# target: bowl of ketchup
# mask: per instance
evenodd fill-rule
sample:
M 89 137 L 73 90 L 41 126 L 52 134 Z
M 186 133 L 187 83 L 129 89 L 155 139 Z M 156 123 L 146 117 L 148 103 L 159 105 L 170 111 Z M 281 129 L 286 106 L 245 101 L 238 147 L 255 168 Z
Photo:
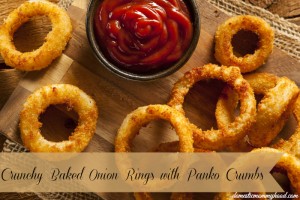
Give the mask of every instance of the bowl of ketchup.
M 185 64 L 192 54 L 197 45 L 200 33 L 200 18 L 195 0 L 91 0 L 88 9 L 86 19 L 86 32 L 91 47 L 100 64 L 116 74 L 127 79 L 143 81 L 161 78 L 170 75 L 178 70 Z

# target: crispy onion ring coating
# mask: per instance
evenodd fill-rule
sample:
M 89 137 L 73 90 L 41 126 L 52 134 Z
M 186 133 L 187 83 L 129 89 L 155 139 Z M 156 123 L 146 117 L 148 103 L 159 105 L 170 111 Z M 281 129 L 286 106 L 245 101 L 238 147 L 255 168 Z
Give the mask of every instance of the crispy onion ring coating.
M 36 1 L 32 2 L 26 2 L 16 9 L 10 13 L 0 28 L 0 49 L 1 55 L 7 65 L 12 67 L 18 69 L 26 71 L 39 70 L 46 67 L 56 58 L 61 55 L 67 43 L 71 37 L 72 27 L 71 21 L 66 11 L 54 4 L 47 1 Z M 44 15 L 48 16 L 51 21 L 52 25 L 52 30 L 46 35 L 45 41 L 41 47 L 31 52 L 27 52 L 23 53 L 17 50 L 13 42 L 13 36 L 15 32 L 20 26 L 26 22 L 32 17 Z
M 20 125 L 21 137 L 24 144 L 30 151 L 35 152 L 81 152 L 88 144 L 95 132 L 98 115 L 98 110 L 94 100 L 80 89 L 74 86 L 66 84 L 52 84 L 54 85 L 45 86 L 39 89 L 29 96 L 20 115 Z M 78 124 L 73 133 L 69 136 L 69 140 L 60 142 L 54 142 L 46 140 L 42 135 L 40 129 L 43 123 L 39 122 L 39 117 L 46 109 L 50 105 L 55 105 L 57 104 L 66 104 L 68 108 L 72 108 L 79 114 Z
M 293 193 L 298 194 L 300 194 L 300 160 L 294 156 L 288 153 L 271 148 L 265 147 L 263 148 L 258 148 L 253 150 L 252 152 L 256 152 L 273 153 L 283 153 L 283 154 L 280 159 L 275 166 L 275 168 L 280 170 L 286 172 L 288 178 L 293 189 Z M 233 193 L 220 193 L 213 199 L 218 200 L 233 200 Z
M 232 66 L 236 66 L 240 67 L 242 73 L 253 71 L 263 64 L 268 57 L 272 51 L 273 47 L 274 36 L 274 32 L 268 23 L 259 17 L 246 15 L 242 15 L 240 16 L 236 16 L 229 19 L 219 26 L 215 35 L 215 58 L 223 65 Z M 248 54 L 243 57 L 238 57 L 234 55 L 233 47 L 231 42 L 234 35 L 240 31 L 245 30 L 250 31 L 258 35 L 259 39 L 258 48 L 253 54 Z
M 221 67 L 212 64 L 208 64 L 202 67 L 195 68 L 189 71 L 174 85 L 168 105 L 184 113 L 183 106 L 184 99 L 190 88 L 198 81 L 208 79 L 219 79 L 231 85 L 239 95 L 241 99 L 241 111 L 239 116 L 235 118 L 234 122 L 223 128 L 218 130 L 211 130 L 203 131 L 195 125 L 190 123 L 194 131 L 194 146 L 202 149 L 215 150 L 219 150 L 229 145 L 231 145 L 244 137 L 249 127 L 251 127 L 255 120 L 256 112 L 256 103 L 254 94 L 248 82 L 244 80 L 238 67 L 227 67 L 223 66 Z
M 140 107 L 135 110 L 127 115 L 118 131 L 118 133 L 115 139 L 115 152 L 130 152 L 131 148 L 130 146 L 134 138 L 138 133 L 141 128 L 146 125 L 153 120 L 162 119 L 169 121 L 174 128 L 179 138 L 178 147 L 177 149 L 181 152 L 194 152 L 193 143 L 193 137 L 192 130 L 189 125 L 187 120 L 183 114 L 172 108 L 166 105 L 150 105 L 148 106 Z M 138 200 L 152 200 L 152 196 L 148 193 L 134 193 L 135 199 Z M 184 192 L 179 194 L 173 194 L 175 195 L 173 199 L 180 199 L 180 197 L 185 197 Z
M 150 105 L 148 106 L 140 107 L 131 113 L 127 115 L 118 131 L 118 133 L 115 139 L 115 152 L 130 152 L 131 148 L 130 146 L 134 138 L 141 128 L 146 125 L 150 122 L 157 119 L 163 119 L 169 121 L 174 128 L 179 138 L 179 152 L 193 152 L 193 140 L 192 131 L 189 125 L 185 116 L 176 110 L 166 105 Z
M 297 123 L 297 127 L 294 134 L 287 140 L 285 140 L 281 139 L 279 142 L 274 145 L 274 148 L 281 150 L 294 155 L 299 158 L 300 158 L 300 96 L 298 96 L 293 110 L 293 114 L 296 119 Z
M 300 160 L 293 155 L 285 152 L 282 153 L 284 153 L 283 155 L 275 166 L 275 168 L 279 169 L 286 172 L 289 179 L 291 185 L 295 194 L 300 194 Z M 280 152 L 280 151 L 270 148 L 260 148 L 262 149 L 258 149 L 255 151 L 271 152 L 276 152 L 276 151 Z
M 279 78 L 271 74 L 263 73 L 256 73 L 244 77 L 250 84 L 256 94 L 263 94 L 264 96 L 257 106 L 257 112 L 256 121 L 247 133 L 250 145 L 244 140 L 239 141 L 237 144 L 229 148 L 232 150 L 247 151 L 254 147 L 261 147 L 269 145 L 282 129 L 285 123 L 292 111 L 292 108 L 298 95 L 299 89 L 295 83 L 286 77 Z M 227 86 L 226 86 L 222 92 L 217 103 L 216 114 L 217 123 L 219 128 L 226 126 L 234 119 L 234 112 L 238 102 L 235 92 Z

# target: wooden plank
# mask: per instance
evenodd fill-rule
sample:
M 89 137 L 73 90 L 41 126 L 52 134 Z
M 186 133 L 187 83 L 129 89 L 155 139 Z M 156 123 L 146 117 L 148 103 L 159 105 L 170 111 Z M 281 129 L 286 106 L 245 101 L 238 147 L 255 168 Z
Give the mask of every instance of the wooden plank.
M 63 54 L 62 56 L 61 56 L 57 59 L 48 67 L 42 70 L 38 71 L 31 72 L 26 74 L 19 84 L 21 86 L 25 89 L 32 92 L 44 85 L 46 85 L 56 83 L 60 81 L 70 67 L 73 62 L 74 61 L 67 56 Z

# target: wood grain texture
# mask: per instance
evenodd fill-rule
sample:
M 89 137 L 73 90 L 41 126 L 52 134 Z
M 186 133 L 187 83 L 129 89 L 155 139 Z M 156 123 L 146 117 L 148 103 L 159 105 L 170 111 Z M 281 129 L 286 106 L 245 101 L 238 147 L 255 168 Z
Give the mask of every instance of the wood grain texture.
M 258 6 L 267 10 L 284 18 L 289 21 L 298 25 L 300 25 L 300 1 L 298 0 L 241 0 L 253 5 Z
M 95 99 L 99 108 L 100 114 L 95 137 L 87 150 L 90 151 L 112 151 L 116 132 L 126 115 L 138 107 L 150 104 L 162 104 L 167 103 L 172 86 L 185 72 L 194 67 L 199 67 L 211 62 L 216 63 L 213 54 L 214 38 L 214 34 L 218 25 L 229 17 L 206 2 L 198 0 L 198 4 L 201 15 L 201 35 L 196 49 L 191 58 L 182 69 L 170 76 L 165 78 L 150 82 L 142 82 L 130 81 L 119 77 L 107 70 L 97 62 L 88 43 L 85 32 L 85 10 L 72 5 L 68 11 L 72 19 L 74 31 L 72 37 L 63 55 L 52 64 L 47 69 L 36 72 L 30 72 L 23 78 L 6 105 L 2 110 L 0 114 L 0 130 L 8 134 L 10 138 L 21 142 L 18 129 L 18 115 L 28 95 L 43 85 L 54 83 L 69 83 L 78 86 Z M 215 120 L 214 113 L 216 101 L 223 85 L 220 81 L 208 80 L 195 85 L 186 98 L 184 106 L 187 114 L 191 121 L 195 123 L 203 129 L 209 129 L 215 126 Z M 142 130 L 140 134 L 135 141 L 135 145 L 137 150 L 153 149 L 159 142 L 168 141 L 176 139 L 172 129 L 168 123 L 161 122 L 157 122 Z M 299 62 L 275 48 L 272 54 L 265 65 L 261 67 L 258 71 L 265 71 L 274 73 L 280 76 L 287 76 L 295 80 L 299 85 Z M 104 148 L 98 143 L 94 140 L 103 142 Z M 54 134 L 61 135 L 56 128 Z M 157 132 L 162 132 L 165 134 L 157 134 Z M 52 115 L 58 113 L 52 111 Z
M 167 102 L 173 85 L 185 72 L 194 67 L 198 67 L 210 62 L 216 63 L 213 55 L 214 39 L 214 34 L 218 25 L 229 17 L 203 0 L 197 0 L 201 16 L 201 35 L 195 52 L 183 68 L 171 76 L 151 82 L 140 82 L 125 80 L 109 72 L 96 60 L 88 43 L 85 31 L 85 13 L 86 1 L 76 0 L 68 11 L 72 21 L 74 29 L 72 37 L 63 55 L 46 69 L 36 72 L 29 72 L 22 78 L 24 74 L 14 70 L 14 74 L 7 75 L 7 79 L 3 79 L 1 74 L 0 83 L 11 92 L 16 87 L 12 95 L 5 94 L 6 99 L 0 100 L 6 103 L 0 112 L 0 129 L 10 138 L 21 143 L 18 125 L 19 121 L 19 114 L 26 99 L 35 89 L 47 84 L 56 83 L 69 83 L 79 87 L 96 100 L 99 111 L 99 118 L 96 133 L 91 142 L 85 151 L 95 152 L 114 151 L 114 139 L 120 125 L 127 114 L 138 107 L 150 104 L 163 104 Z M 205 130 L 216 126 L 214 114 L 216 101 L 224 84 L 220 81 L 208 80 L 196 84 L 189 93 L 186 98 L 184 106 L 186 113 L 190 120 Z M 59 141 L 66 138 L 72 128 L 67 123 L 71 120 L 76 121 L 76 115 L 65 110 L 59 106 L 54 106 L 47 111 L 43 117 L 44 124 L 42 130 L 47 138 Z M 134 151 L 147 151 L 154 148 L 160 142 L 169 141 L 177 139 L 171 126 L 167 122 L 160 121 L 151 123 L 148 127 L 142 129 L 139 135 L 134 141 Z M 299 62 L 275 48 L 267 63 L 258 70 L 271 72 L 281 76 L 287 76 L 296 81 L 300 85 Z M 128 194 L 101 194 L 111 199 L 124 199 L 124 195 L 129 199 Z M 285 133 L 293 132 L 294 124 L 292 119 L 283 131 Z
M 6 69 L 8 70 L 0 70 L 0 89 L 1 87 L 0 94 L 0 110 L 4 105 L 5 103 L 8 99 L 12 92 L 17 86 L 20 80 L 23 75 L 23 73 L 19 71 L 11 69 Z

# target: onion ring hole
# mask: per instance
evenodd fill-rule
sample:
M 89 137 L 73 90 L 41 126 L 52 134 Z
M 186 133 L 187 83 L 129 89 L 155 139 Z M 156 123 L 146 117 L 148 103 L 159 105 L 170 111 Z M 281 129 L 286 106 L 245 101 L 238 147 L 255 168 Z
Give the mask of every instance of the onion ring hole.
M 196 83 L 193 86 L 189 91 L 186 96 L 183 105 L 183 109 L 185 110 L 185 114 L 189 121 L 199 127 L 204 131 L 209 130 L 212 128 L 217 129 L 217 125 L 215 115 L 216 104 L 219 96 L 221 93 L 222 89 L 226 84 L 222 81 L 214 79 L 210 79 L 208 80 L 203 80 Z M 204 114 L 202 113 L 206 113 L 204 118 L 200 117 Z M 199 102 L 206 102 L 200 104 Z
M 30 52 L 35 50 L 42 46 L 48 33 L 52 30 L 52 25 L 50 19 L 46 16 L 33 16 L 29 21 L 24 23 L 14 34 L 14 38 L 13 39 L 16 49 L 23 53 L 26 52 Z
M 42 123 L 41 132 L 45 139 L 51 141 L 56 142 L 60 142 L 66 140 L 68 140 L 68 138 L 75 129 L 77 127 L 79 115 L 72 109 L 67 107 L 68 106 L 64 104 L 60 104 L 58 105 L 51 105 L 47 108 L 45 112 L 40 115 L 40 117 L 39 121 Z
M 176 134 L 174 129 L 169 122 L 161 119 L 151 121 L 148 125 L 140 129 L 139 133 L 137 135 L 133 140 L 132 150 L 135 152 L 147 152 L 152 151 L 156 149 L 160 143 L 174 141 L 178 141 L 178 137 Z
M 255 50 L 257 50 L 259 47 L 259 36 L 253 32 L 252 31 L 244 30 L 239 30 L 232 38 L 231 43 L 233 47 L 233 52 L 235 56 L 239 57 L 243 57 L 248 54 L 254 54 Z

